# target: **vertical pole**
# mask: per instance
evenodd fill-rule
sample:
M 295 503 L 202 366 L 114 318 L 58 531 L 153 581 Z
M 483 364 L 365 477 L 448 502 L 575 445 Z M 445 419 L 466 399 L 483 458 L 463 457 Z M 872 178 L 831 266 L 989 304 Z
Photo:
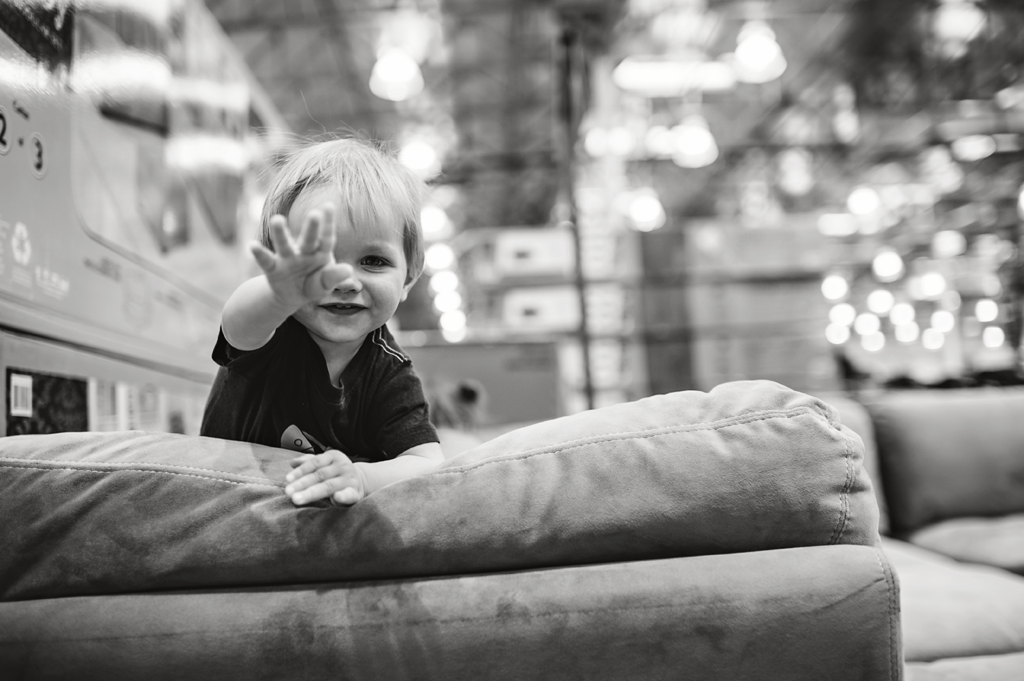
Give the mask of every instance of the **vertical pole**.
M 578 333 L 582 354 L 584 388 L 587 410 L 595 407 L 595 398 L 590 359 L 590 339 L 586 298 L 586 283 L 583 269 L 581 240 L 574 192 L 575 184 L 575 149 L 577 138 L 577 113 L 576 78 L 582 78 L 582 72 L 577 73 L 576 54 L 581 43 L 578 31 L 569 25 L 563 25 L 560 41 L 560 86 L 561 100 L 559 109 L 562 132 L 561 138 L 562 146 L 560 157 L 563 198 L 567 207 L 567 217 L 573 236 L 575 259 L 575 283 L 580 309 L 580 322 Z

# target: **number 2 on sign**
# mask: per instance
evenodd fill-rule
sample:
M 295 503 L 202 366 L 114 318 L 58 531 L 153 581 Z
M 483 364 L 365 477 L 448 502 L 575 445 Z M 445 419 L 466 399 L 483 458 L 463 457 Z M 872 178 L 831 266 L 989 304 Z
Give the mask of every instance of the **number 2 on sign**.
M 8 133 L 7 112 L 1 105 L 0 108 L 0 155 L 6 154 L 10 148 Z

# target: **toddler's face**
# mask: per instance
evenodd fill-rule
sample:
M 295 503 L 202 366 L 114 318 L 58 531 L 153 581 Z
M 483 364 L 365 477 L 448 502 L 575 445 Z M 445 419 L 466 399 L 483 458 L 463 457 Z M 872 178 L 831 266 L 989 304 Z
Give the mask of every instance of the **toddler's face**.
M 308 212 L 330 201 L 338 207 L 335 213 L 336 241 L 334 255 L 337 262 L 351 265 L 354 275 L 341 283 L 323 299 L 306 305 L 294 314 L 295 319 L 304 325 L 315 337 L 331 343 L 360 343 L 367 334 L 380 327 L 393 316 L 399 303 L 407 297 L 411 284 L 406 285 L 407 266 L 400 229 L 374 225 L 352 225 L 347 211 L 339 204 L 330 187 L 318 187 L 302 192 L 288 213 L 289 227 L 293 234 L 298 234 Z

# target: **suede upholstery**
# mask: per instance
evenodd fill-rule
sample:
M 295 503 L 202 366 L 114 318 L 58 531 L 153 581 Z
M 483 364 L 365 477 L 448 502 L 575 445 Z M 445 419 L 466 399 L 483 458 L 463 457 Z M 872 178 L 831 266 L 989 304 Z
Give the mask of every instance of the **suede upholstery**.
M 137 433 L 24 436 L 0 441 L 0 678 L 45 679 L 452 679 L 645 679 L 899 681 L 903 673 L 898 583 L 878 542 L 878 510 L 862 461 L 862 442 L 824 402 L 769 382 L 753 381 L 650 398 L 518 429 L 454 457 L 431 474 L 385 487 L 349 510 L 322 505 L 295 509 L 280 490 L 291 452 L 205 438 Z
M 0 667 L 17 679 L 39 679 L 179 681 L 190 678 L 245 681 L 298 679 L 445 681 L 562 679 L 599 680 L 691 679 L 733 681 L 773 680 L 892 681 L 900 680 L 898 597 L 889 567 L 879 549 L 856 546 L 827 546 L 422 580 L 323 584 L 273 589 L 226 590 L 81 597 L 0 603 Z
M 510 432 L 450 460 L 430 474 L 390 485 L 351 508 L 293 507 L 280 490 L 291 452 L 217 439 L 146 433 L 73 433 L 5 438 L 0 460 L 0 546 L 0 595 L 4 600 L 184 588 L 210 588 L 443 575 L 835 544 L 876 545 L 878 514 L 869 481 L 861 466 L 862 440 L 838 422 L 834 410 L 821 401 L 765 380 L 722 385 L 708 393 L 693 391 L 660 396 L 567 417 Z
M 877 439 L 891 525 L 894 533 L 903 536 L 926 525 L 947 519 L 977 516 L 995 517 L 1024 512 L 1024 389 L 985 389 L 944 391 L 908 391 L 885 394 L 866 401 Z
M 947 390 L 861 396 L 868 408 L 845 396 L 821 396 L 839 411 L 842 422 L 857 430 L 865 441 L 865 469 L 873 472 L 876 493 L 889 500 L 893 527 L 916 528 L 882 540 L 882 547 L 899 576 L 906 679 L 914 681 L 1019 681 L 1024 678 L 1024 578 L 1016 574 L 1024 561 L 1024 514 L 1013 512 L 1021 498 L 1014 495 L 1015 478 L 1024 458 L 1023 388 Z M 874 432 L 880 435 L 876 447 L 869 441 Z M 953 518 L 950 514 L 986 513 Z M 869 461 L 876 454 L 882 461 Z M 995 514 L 1001 508 L 1007 515 Z
M 913 544 L 962 561 L 981 563 L 1024 575 L 1024 514 L 1014 514 L 1005 517 L 987 518 L 956 518 L 932 524 L 910 534 L 906 539 Z

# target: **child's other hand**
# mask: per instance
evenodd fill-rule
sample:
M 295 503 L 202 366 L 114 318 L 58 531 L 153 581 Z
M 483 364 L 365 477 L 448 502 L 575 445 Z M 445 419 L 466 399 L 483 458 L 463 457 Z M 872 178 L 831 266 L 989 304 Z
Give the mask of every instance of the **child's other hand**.
M 338 284 L 354 274 L 349 265 L 335 263 L 334 254 L 336 236 L 333 204 L 325 204 L 322 208 L 310 210 L 296 239 L 290 234 L 285 216 L 277 214 L 270 219 L 269 229 L 274 252 L 256 242 L 250 243 L 250 250 L 266 277 L 275 297 L 286 307 L 297 309 L 309 302 L 321 299 Z
M 329 450 L 323 453 L 315 455 L 309 454 L 296 458 L 290 462 L 294 469 L 285 478 L 287 484 L 285 491 L 295 505 L 304 505 L 321 499 L 330 498 L 337 504 L 348 506 L 360 501 L 365 495 L 365 483 L 360 472 L 347 456 L 338 450 Z

